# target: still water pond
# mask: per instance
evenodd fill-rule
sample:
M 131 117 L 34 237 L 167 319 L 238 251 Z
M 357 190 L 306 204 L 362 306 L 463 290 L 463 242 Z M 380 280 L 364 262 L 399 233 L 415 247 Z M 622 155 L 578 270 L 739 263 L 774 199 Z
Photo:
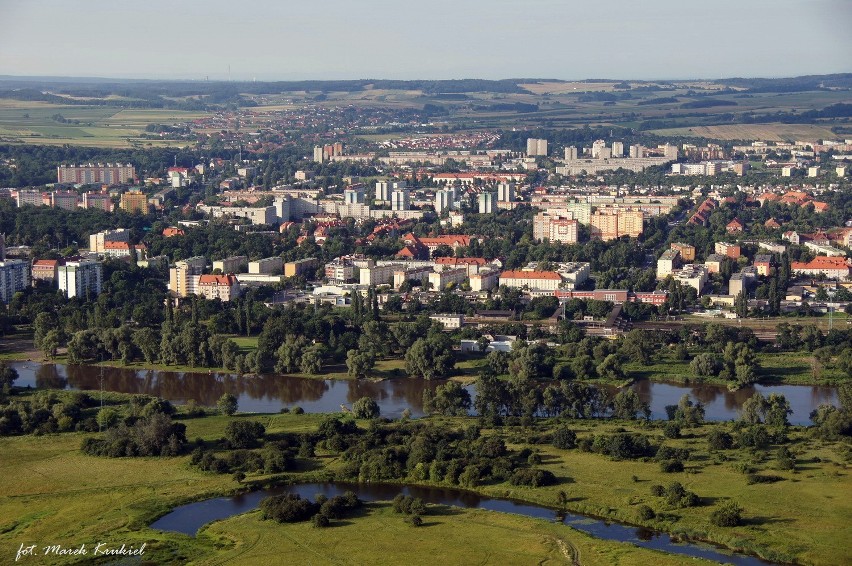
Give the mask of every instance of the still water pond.
M 310 379 L 279 375 L 251 377 L 227 374 L 103 368 L 103 386 L 106 391 L 150 394 L 178 403 L 194 400 L 201 405 L 213 406 L 222 394 L 227 392 L 238 396 L 240 412 L 276 412 L 285 407 L 299 406 L 309 412 L 339 412 L 341 405 L 349 406 L 359 398 L 367 396 L 377 400 L 383 416 L 398 417 L 407 407 L 415 417 L 422 415 L 423 390 L 435 388 L 441 382 L 402 378 L 377 382 Z M 836 388 L 828 386 L 783 385 L 773 386 L 758 385 L 731 392 L 724 387 L 715 385 L 680 385 L 641 380 L 632 386 L 649 405 L 654 419 L 666 419 L 665 406 L 676 404 L 683 394 L 689 394 L 694 401 L 700 401 L 706 405 L 706 419 L 715 421 L 735 419 L 744 401 L 757 392 L 782 394 L 790 401 L 793 412 L 789 420 L 794 424 L 809 424 L 809 414 L 821 404 L 838 404 Z M 97 367 L 29 362 L 10 363 L 20 373 L 16 385 L 23 386 L 98 390 L 101 386 L 101 368 Z M 468 389 L 475 396 L 475 388 L 471 385 Z
M 705 543 L 677 541 L 665 533 L 602 520 L 577 514 L 567 514 L 561 520 L 553 509 L 506 499 L 492 498 L 457 489 L 375 484 L 315 483 L 296 485 L 249 493 L 229 498 L 215 498 L 178 507 L 152 524 L 151 528 L 194 535 L 205 524 L 247 512 L 257 508 L 261 500 L 269 496 L 287 492 L 297 493 L 305 498 L 313 499 L 318 494 L 323 494 L 330 498 L 350 490 L 355 491 L 360 499 L 367 501 L 389 501 L 400 493 L 420 498 L 426 503 L 467 508 L 476 508 L 516 514 L 539 519 L 558 520 L 571 527 L 601 539 L 632 543 L 638 546 L 686 556 L 703 558 L 722 563 L 746 566 L 769 564 L 757 558 L 730 552 Z

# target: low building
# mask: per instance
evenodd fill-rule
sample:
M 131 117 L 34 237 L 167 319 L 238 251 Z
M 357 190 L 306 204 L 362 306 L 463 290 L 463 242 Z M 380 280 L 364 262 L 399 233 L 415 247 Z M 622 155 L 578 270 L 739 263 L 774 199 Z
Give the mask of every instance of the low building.
M 681 264 L 680 251 L 677 249 L 670 249 L 663 252 L 657 262 L 657 266 L 656 275 L 658 279 L 663 279 L 674 272 Z
M 199 276 L 198 285 L 198 294 L 209 300 L 220 299 L 221 301 L 226 302 L 238 297 L 240 293 L 240 287 L 239 282 L 235 276 L 231 274 L 225 275 L 216 275 L 208 274 Z
M 849 263 L 846 259 L 838 257 L 823 256 L 819 256 L 808 262 L 791 262 L 791 268 L 792 272 L 800 275 L 815 276 L 824 276 L 828 278 L 835 279 L 844 280 L 849 278 L 850 270 Z
M 107 242 L 122 242 L 126 243 L 130 241 L 130 231 L 125 228 L 120 228 L 113 230 L 108 230 L 89 235 L 89 251 L 93 253 L 104 254 Z
M 272 257 L 266 258 L 248 263 L 248 270 L 249 274 L 264 274 L 266 275 L 281 274 L 283 270 L 283 259 L 277 255 Z
M 754 268 L 746 268 L 740 272 L 732 275 L 729 281 L 728 294 L 731 296 L 736 297 L 743 291 L 747 296 L 751 288 L 755 286 L 757 282 L 757 270 Z
M 477 292 L 490 290 L 498 286 L 500 271 L 492 270 L 482 270 L 473 275 L 470 275 L 470 283 L 471 291 Z
M 672 273 L 672 277 L 683 285 L 687 285 L 693 287 L 700 296 L 704 286 L 708 278 L 708 271 L 703 265 L 695 264 L 685 264 L 682 268 Z
M 285 277 L 303 276 L 309 278 L 313 277 L 319 264 L 318 260 L 315 258 L 307 258 L 303 259 L 284 263 L 283 269 Z
M 428 274 L 428 283 L 432 290 L 438 291 L 442 291 L 451 285 L 457 285 L 464 281 L 468 276 L 466 268 L 456 268 L 452 269 L 446 269 L 439 271 L 434 271 Z
M 759 254 L 755 256 L 754 262 L 754 266 L 758 275 L 763 276 L 769 276 L 774 266 L 774 261 L 773 256 L 764 254 Z
M 219 260 L 213 260 L 212 265 L 213 271 L 218 270 L 220 274 L 238 273 L 246 269 L 249 264 L 247 256 L 234 256 Z
M 685 262 L 694 262 L 696 255 L 696 251 L 694 246 L 683 243 L 675 242 L 670 244 L 670 249 L 677 250 L 679 251 L 681 259 Z
M 57 282 L 58 267 L 61 261 L 57 260 L 43 259 L 33 260 L 31 273 L 32 275 L 32 281 L 34 285 L 38 281 L 42 281 L 52 286 L 55 286 Z
M 723 255 L 714 253 L 708 256 L 707 257 L 704 264 L 708 271 L 708 273 L 720 273 L 724 263 L 728 258 Z
M 462 327 L 464 323 L 464 316 L 460 314 L 436 314 L 429 317 L 432 320 L 438 322 L 443 326 L 445 330 L 449 330 L 458 329 Z
M 741 249 L 739 245 L 725 242 L 716 242 L 714 248 L 715 253 L 726 256 L 732 259 L 736 259 L 740 257 L 741 253 Z
M 558 289 L 563 281 L 561 276 L 557 272 L 549 271 L 505 271 L 500 274 L 499 281 L 500 286 L 505 285 L 510 288 L 525 289 L 540 291 L 545 290 L 554 291 Z

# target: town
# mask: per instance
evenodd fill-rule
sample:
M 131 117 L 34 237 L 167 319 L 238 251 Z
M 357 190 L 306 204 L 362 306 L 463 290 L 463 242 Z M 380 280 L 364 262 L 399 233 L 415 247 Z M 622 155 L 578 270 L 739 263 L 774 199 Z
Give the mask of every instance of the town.
M 150 564 L 556 564 L 602 566 L 735 564 L 842 565 L 852 556 L 852 177 L 852 83 L 842 9 L 831 3 L 795 6 L 731 3 L 646 6 L 617 0 L 606 7 L 532 2 L 519 11 L 492 4 L 255 3 L 247 10 L 211 0 L 192 12 L 145 6 L 20 3 L 4 11 L 0 56 L 0 455 L 0 563 L 71 564 L 114 559 Z

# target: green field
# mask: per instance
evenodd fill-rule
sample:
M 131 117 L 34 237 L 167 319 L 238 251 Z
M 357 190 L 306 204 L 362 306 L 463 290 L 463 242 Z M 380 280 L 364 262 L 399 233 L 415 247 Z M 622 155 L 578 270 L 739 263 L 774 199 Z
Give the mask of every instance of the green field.
M 172 458 L 103 458 L 84 455 L 78 450 L 85 433 L 0 438 L 0 470 L 6 479 L 0 488 L 0 552 L 5 557 L 22 543 L 94 543 L 149 545 L 146 558 L 158 563 L 190 561 L 201 564 L 256 564 L 266 562 L 274 551 L 293 558 L 295 563 L 334 564 L 342 562 L 386 564 L 435 562 L 449 564 L 468 563 L 474 555 L 485 564 L 570 563 L 579 555 L 579 564 L 678 564 L 702 562 L 641 550 L 625 544 L 601 541 L 548 522 L 483 511 L 467 511 L 437 507 L 424 517 L 427 526 L 414 530 L 383 504 L 372 505 L 362 514 L 321 531 L 304 524 L 281 525 L 260 520 L 256 512 L 210 525 L 197 538 L 151 530 L 146 525 L 178 504 L 231 492 L 241 487 L 231 476 L 201 472 L 189 465 L 187 456 Z M 618 461 L 593 453 L 559 450 L 543 444 L 532 445 L 543 463 L 558 479 L 558 485 L 536 488 L 512 486 L 508 483 L 484 484 L 474 489 L 483 494 L 556 506 L 559 490 L 568 493 L 568 510 L 635 523 L 758 553 L 772 560 L 808 564 L 842 564 L 852 550 L 852 504 L 848 446 L 814 439 L 802 429 L 791 429 L 789 445 L 797 460 L 796 471 L 774 470 L 772 452 L 737 450 L 708 453 L 705 439 L 709 426 L 683 430 L 684 438 L 664 442 L 693 451 L 684 474 L 661 474 L 657 462 Z M 324 415 L 279 414 L 186 419 L 187 437 L 210 443 L 222 438 L 227 422 L 244 418 L 263 422 L 268 434 L 314 431 Z M 314 459 L 299 459 L 297 468 L 280 477 L 293 481 L 312 481 L 333 476 L 343 463 L 335 454 L 319 451 Z M 698 494 L 703 504 L 697 507 L 671 510 L 649 492 L 651 484 L 676 481 Z M 569 424 L 580 437 L 626 429 L 650 435 L 656 443 L 664 440 L 660 429 L 626 422 L 575 421 Z M 743 506 L 745 525 L 733 528 L 712 527 L 708 515 L 721 502 L 731 499 Z M 525 439 L 542 428 L 508 428 L 482 432 L 505 435 L 512 451 L 530 446 Z M 741 463 L 782 478 L 777 483 L 749 485 L 738 467 Z M 664 518 L 638 520 L 636 507 L 646 503 Z M 435 425 L 467 426 L 473 419 L 439 419 Z M 271 477 L 258 472 L 247 476 L 245 483 L 265 482 Z M 118 402 L 128 396 L 111 395 L 107 402 Z M 44 563 L 71 563 L 58 558 Z
M 204 116 L 204 113 L 150 109 L 123 110 L 111 107 L 51 104 L 40 102 L 29 102 L 0 100 L 0 141 L 31 144 L 62 145 L 67 144 L 100 147 L 161 146 L 183 146 L 189 143 L 184 141 L 145 139 L 140 137 L 146 126 L 153 123 L 172 124 Z M 61 116 L 66 122 L 57 121 L 56 115 Z

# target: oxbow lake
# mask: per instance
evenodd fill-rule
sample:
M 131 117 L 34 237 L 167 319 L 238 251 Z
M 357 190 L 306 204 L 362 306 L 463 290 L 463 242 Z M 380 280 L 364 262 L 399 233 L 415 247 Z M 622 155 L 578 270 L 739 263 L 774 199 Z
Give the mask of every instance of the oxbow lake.
M 690 557 L 699 557 L 722 563 L 740 566 L 754 566 L 770 564 L 755 557 L 739 554 L 704 543 L 679 541 L 665 533 L 566 512 L 561 518 L 553 509 L 513 500 L 487 497 L 468 491 L 456 489 L 383 484 L 311 483 L 274 488 L 242 494 L 234 497 L 214 498 L 178 507 L 152 524 L 151 528 L 182 533 L 192 536 L 205 524 L 247 512 L 257 508 L 262 500 L 269 496 L 288 492 L 297 493 L 304 498 L 313 499 L 319 493 L 330 498 L 351 489 L 364 501 L 389 501 L 400 493 L 420 498 L 426 503 L 466 508 L 477 508 L 520 515 L 538 519 L 557 521 L 601 539 L 618 541 Z M 429 516 L 423 518 L 428 522 Z

